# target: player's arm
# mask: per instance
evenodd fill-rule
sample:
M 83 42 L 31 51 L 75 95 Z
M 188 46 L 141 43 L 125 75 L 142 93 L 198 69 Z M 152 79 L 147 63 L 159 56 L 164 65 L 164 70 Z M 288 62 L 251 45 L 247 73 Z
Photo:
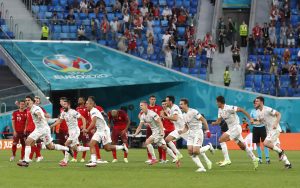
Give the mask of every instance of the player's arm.
M 209 138 L 211 137 L 211 135 L 207 121 L 202 115 L 199 119 L 199 121 L 201 121 L 204 127 L 204 131 L 208 139 Z
M 155 122 L 159 125 L 162 137 L 163 135 L 164 137 L 164 129 L 163 124 L 160 118 L 156 119 Z
M 13 118 L 12 122 L 13 134 L 15 137 L 17 134 L 15 130 L 16 130 L 15 127 L 15 120 Z
M 253 119 L 248 112 L 242 108 L 238 107 L 236 111 L 238 112 L 242 112 L 250 121 L 252 123 L 255 121 Z
M 35 112 L 35 116 L 36 114 L 38 118 L 41 122 L 42 119 L 42 115 L 41 112 Z
M 178 114 L 173 114 L 175 115 L 169 116 L 163 115 L 162 117 L 171 121 L 177 121 L 178 119 Z
M 137 134 L 140 134 L 138 133 L 142 130 L 141 129 L 144 122 L 141 121 L 134 134 L 133 135 L 134 138 Z
M 211 123 L 211 125 L 219 125 L 221 123 L 222 119 L 223 118 L 218 118 L 216 121 Z
M 97 119 L 97 118 L 95 115 L 92 119 L 90 126 L 86 129 L 82 130 L 87 133 L 87 132 L 91 132 L 89 131 L 91 130 L 95 127 Z
M 58 125 L 62 123 L 62 119 L 58 118 L 55 123 L 50 126 L 50 128 L 56 127 Z
M 188 127 L 186 123 L 183 129 L 178 131 L 179 136 L 180 135 L 187 132 L 189 128 Z
M 26 132 L 28 124 L 28 118 L 26 118 L 24 132 L 25 135 L 26 133 Z
M 80 118 L 83 124 L 83 128 L 85 129 L 87 121 L 86 120 L 82 115 L 79 116 L 79 120 Z
M 273 129 L 277 129 L 277 125 L 278 126 L 281 119 L 281 113 L 277 111 L 275 113 L 276 119 L 275 123 L 274 121 Z
M 130 121 L 130 120 L 127 116 L 126 127 L 124 130 L 122 130 L 121 134 L 123 134 L 127 132 L 131 122 Z

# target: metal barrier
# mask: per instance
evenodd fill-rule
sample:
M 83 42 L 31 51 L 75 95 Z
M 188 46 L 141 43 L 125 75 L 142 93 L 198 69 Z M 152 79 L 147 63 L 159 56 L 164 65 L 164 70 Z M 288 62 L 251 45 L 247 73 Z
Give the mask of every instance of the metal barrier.
M 23 33 L 24 32 L 20 31 L 18 36 L 18 40 L 19 39 L 23 40 Z
M 0 109 L 0 113 L 6 113 L 6 103 L 4 101 L 2 104 L 1 102 Z M 4 112 L 2 112 L 2 106 L 4 106 Z

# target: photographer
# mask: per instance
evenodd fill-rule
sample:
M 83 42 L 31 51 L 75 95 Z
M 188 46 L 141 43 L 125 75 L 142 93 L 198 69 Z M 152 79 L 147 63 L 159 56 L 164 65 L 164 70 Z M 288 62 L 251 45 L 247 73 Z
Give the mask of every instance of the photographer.
M 234 70 L 239 70 L 240 66 L 240 48 L 237 43 L 237 41 L 234 41 L 234 43 L 231 48 L 233 63 Z

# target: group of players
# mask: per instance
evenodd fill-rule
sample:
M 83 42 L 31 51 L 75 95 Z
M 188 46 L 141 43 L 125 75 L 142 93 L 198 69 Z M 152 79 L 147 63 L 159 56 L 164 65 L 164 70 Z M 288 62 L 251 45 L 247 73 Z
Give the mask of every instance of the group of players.
M 116 150 L 124 150 L 124 162 L 128 163 L 128 138 L 127 134 L 130 121 L 126 113 L 121 110 L 113 110 L 105 114 L 102 108 L 96 105 L 94 97 L 90 97 L 85 101 L 82 97 L 78 99 L 79 107 L 75 110 L 71 108 L 70 101 L 66 98 L 61 98 L 60 103 L 62 107 L 60 115 L 56 122 L 50 126 L 47 123 L 48 114 L 39 106 L 39 102 L 28 95 L 25 100 L 19 102 L 19 110 L 13 113 L 14 142 L 13 147 L 13 161 L 15 155 L 16 145 L 20 140 L 22 147 L 21 161 L 17 165 L 27 167 L 32 158 L 32 150 L 39 150 L 33 148 L 40 148 L 39 141 L 43 142 L 47 149 L 64 151 L 64 159 L 58 164 L 61 166 L 67 166 L 69 160 L 69 156 L 75 157 L 73 161 L 77 160 L 74 154 L 90 150 L 91 158 L 86 167 L 93 167 L 97 166 L 97 148 L 101 142 L 104 149 L 113 153 L 113 162 L 117 162 Z M 166 153 L 172 158 L 172 162 L 179 166 L 183 156 L 176 147 L 175 141 L 181 138 L 186 140 L 189 155 L 198 168 L 196 172 L 205 172 L 206 170 L 200 160 L 199 155 L 203 157 L 206 163 L 208 169 L 212 169 L 212 163 L 204 153 L 207 151 L 215 152 L 211 144 L 203 146 L 204 135 L 209 138 L 211 136 L 206 119 L 195 109 L 189 107 L 189 103 L 188 99 L 181 99 L 179 103 L 179 108 L 175 103 L 175 96 L 168 96 L 162 102 L 162 107 L 156 104 L 156 100 L 155 96 L 150 96 L 149 105 L 147 101 L 140 101 L 140 109 L 141 111 L 139 115 L 140 123 L 132 137 L 138 136 L 144 124 L 147 128 L 147 138 L 145 143 L 147 147 L 148 157 L 147 163 L 151 165 L 159 162 L 166 163 Z M 231 164 L 228 153 L 226 142 L 233 139 L 241 149 L 246 151 L 248 155 L 251 159 L 255 169 L 257 169 L 259 160 L 245 144 L 241 134 L 242 130 L 237 112 L 243 112 L 252 124 L 260 125 L 264 124 L 266 128 L 267 136 L 264 141 L 264 145 L 278 153 L 279 159 L 283 161 L 287 169 L 291 168 L 291 164 L 288 160 L 284 152 L 280 147 L 279 136 L 281 129 L 279 124 L 281 116 L 279 112 L 269 107 L 264 106 L 264 97 L 257 97 L 254 102 L 254 106 L 256 110 L 256 118 L 254 119 L 242 108 L 225 104 L 225 100 L 223 96 L 218 96 L 216 100 L 219 111 L 217 121 L 213 122 L 212 125 L 219 125 L 222 119 L 228 124 L 228 131 L 224 132 L 219 140 L 225 160 L 220 163 L 220 166 L 226 166 Z M 50 127 L 61 126 L 65 122 L 68 129 L 66 143 L 54 144 L 51 135 Z M 156 158 L 153 146 L 153 142 L 157 145 L 160 156 L 160 161 Z M 122 145 L 117 145 L 119 137 L 123 143 Z M 29 129 L 30 120 L 35 128 Z M 112 127 L 112 134 L 109 132 Z M 24 141 L 26 135 L 26 141 Z

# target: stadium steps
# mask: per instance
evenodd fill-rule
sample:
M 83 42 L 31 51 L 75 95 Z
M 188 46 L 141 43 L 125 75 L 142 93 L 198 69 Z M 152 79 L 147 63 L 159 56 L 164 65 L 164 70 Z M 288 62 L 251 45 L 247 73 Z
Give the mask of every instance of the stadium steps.
M 41 28 L 37 23 L 34 17 L 32 17 L 32 13 L 27 10 L 22 1 L 16 0 L 7 0 L 3 2 L 5 7 L 13 18 L 14 19 L 13 24 L 14 32 L 15 30 L 15 25 L 18 24 L 18 31 L 19 32 L 15 33 L 16 39 L 20 39 L 18 37 L 21 30 L 23 33 L 23 39 L 34 40 L 39 40 L 41 36 Z M 9 24 L 9 20 L 7 23 Z
M 200 7 L 200 8 L 197 9 L 201 11 L 197 14 L 196 20 L 197 24 L 196 23 L 197 27 L 196 32 L 197 30 L 196 37 L 198 39 L 203 39 L 206 33 L 211 31 L 213 19 L 214 10 L 214 6 L 207 0 L 204 1 L 201 1 Z
M 21 81 L 10 71 L 9 67 L 5 66 L 0 66 L 0 90 L 6 89 L 9 88 L 23 85 Z M 0 96 L 0 98 L 4 97 L 5 96 Z

